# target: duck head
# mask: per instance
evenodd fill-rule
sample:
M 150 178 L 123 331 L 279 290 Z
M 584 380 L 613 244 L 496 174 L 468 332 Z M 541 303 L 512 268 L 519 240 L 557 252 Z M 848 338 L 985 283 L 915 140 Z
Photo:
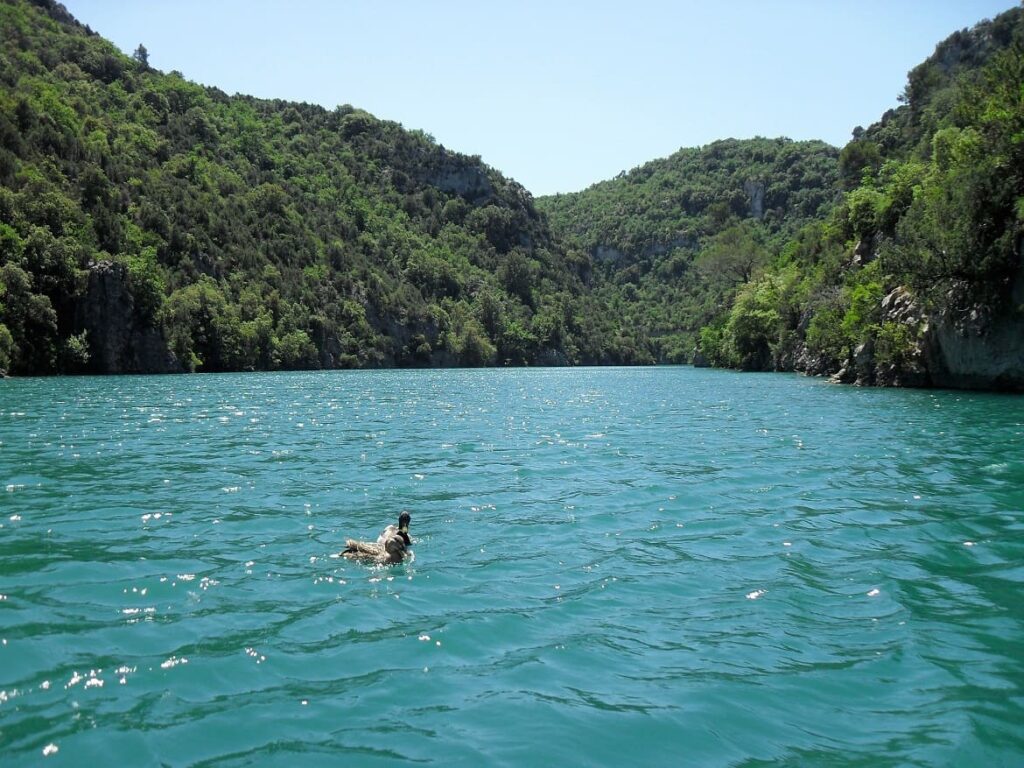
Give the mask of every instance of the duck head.
M 411 520 L 411 515 L 406 511 L 402 511 L 399 517 L 399 533 L 405 544 L 410 546 L 411 542 L 409 534 L 409 527 Z

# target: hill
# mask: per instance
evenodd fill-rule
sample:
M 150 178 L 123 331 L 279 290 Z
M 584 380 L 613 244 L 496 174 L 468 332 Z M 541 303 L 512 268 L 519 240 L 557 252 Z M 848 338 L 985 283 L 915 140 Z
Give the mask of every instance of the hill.
M 578 193 L 534 200 L 520 185 L 475 158 L 450 151 L 421 131 L 411 131 L 347 105 L 334 108 L 228 94 L 149 67 L 144 47 L 127 57 L 50 0 L 0 0 L 0 370 L 17 374 L 259 370 L 287 368 L 691 362 L 758 370 L 798 370 L 858 383 L 1024 389 L 1024 13 L 1019 7 L 950 37 L 911 73 L 900 104 L 841 148 L 784 139 L 723 140 L 649 163 Z
M 716 161 L 724 149 L 737 150 L 743 142 L 681 152 L 575 195 L 539 200 L 557 232 L 597 257 L 612 256 L 608 277 L 625 301 L 623 311 L 641 315 L 653 308 L 672 321 L 660 328 L 664 358 L 754 370 L 797 370 L 860 383 L 1024 390 L 1024 12 L 1018 7 L 942 41 L 931 57 L 911 71 L 900 104 L 866 129 L 857 127 L 837 158 L 826 149 L 806 154 L 789 168 L 804 168 L 802 181 L 777 162 L 759 166 L 765 197 L 759 205 L 751 173 L 751 149 L 724 174 Z M 774 187 L 786 202 L 772 218 Z M 694 348 L 695 323 L 702 326 Z
M 623 333 L 585 292 L 590 260 L 569 255 L 555 241 L 527 190 L 474 158 L 448 151 L 423 132 L 410 131 L 347 105 L 329 111 L 318 106 L 235 96 L 151 69 L 143 46 L 129 58 L 49 0 L 3 0 L 0 4 L 0 368 L 18 374 L 90 372 L 214 371 L 291 368 L 630 362 Z
M 620 308 L 644 333 L 652 359 L 674 362 L 688 361 L 702 325 L 707 324 L 740 283 L 803 225 L 828 211 L 839 195 L 838 149 L 822 142 L 759 138 L 750 140 L 722 140 L 700 148 L 682 149 L 667 158 L 652 161 L 578 193 L 540 198 L 536 203 L 561 238 L 595 260 L 603 280 L 597 291 L 606 303 Z

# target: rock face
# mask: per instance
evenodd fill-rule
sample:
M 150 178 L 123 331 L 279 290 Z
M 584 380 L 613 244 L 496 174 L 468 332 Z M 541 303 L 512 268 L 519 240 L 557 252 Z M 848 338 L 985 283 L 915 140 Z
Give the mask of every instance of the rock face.
M 744 184 L 744 191 L 747 195 L 749 199 L 749 205 L 750 215 L 756 219 L 762 219 L 764 215 L 764 208 L 765 186 L 764 182 L 752 179 L 748 179 Z
M 878 346 L 873 340 L 858 346 L 851 358 L 833 377 L 834 381 L 866 385 L 1018 391 L 1024 392 L 1024 313 L 1016 309 L 1024 298 L 1024 277 L 1022 277 L 1008 309 L 995 313 L 989 306 L 977 304 L 947 310 L 937 315 L 926 314 L 911 294 L 905 288 L 897 288 L 888 294 L 882 302 L 884 322 L 905 326 L 912 341 L 911 347 L 896 360 L 880 362 Z
M 881 304 L 883 325 L 904 329 L 904 342 L 896 349 L 874 336 L 856 347 L 846 361 L 837 362 L 815 357 L 800 340 L 790 352 L 775 359 L 775 370 L 795 370 L 810 375 L 826 375 L 836 382 L 866 386 L 930 387 L 1024 392 L 1024 275 L 1023 271 L 1008 306 L 999 312 L 983 304 L 964 305 L 940 314 L 928 313 L 907 289 L 898 287 L 885 296 Z M 958 306 L 951 297 L 948 306 Z
M 595 261 L 602 263 L 619 263 L 625 261 L 627 257 L 625 253 L 614 247 L 606 245 L 597 245 L 591 253 Z
M 1024 314 L 1018 311 L 1008 311 L 994 318 L 978 307 L 940 317 L 932 324 L 929 342 L 924 349 L 933 384 L 943 387 L 1024 391 Z
M 479 204 L 494 197 L 494 187 L 484 171 L 479 165 L 467 162 L 460 163 L 456 160 L 450 160 L 439 167 L 435 169 L 428 179 L 429 183 L 444 192 L 456 194 L 472 202 Z
M 123 265 L 101 260 L 90 267 L 86 292 L 78 301 L 75 315 L 76 327 L 87 332 L 90 349 L 89 372 L 105 374 L 132 373 L 162 373 L 179 372 L 183 369 L 169 350 L 161 329 L 153 324 L 144 322 L 135 310 L 135 302 L 127 281 L 127 271 Z
M 648 258 L 652 256 L 662 256 L 674 249 L 682 247 L 696 249 L 698 245 L 698 237 L 691 235 L 678 235 L 666 241 L 653 243 L 644 247 L 639 253 L 639 258 Z M 598 244 L 591 251 L 591 256 L 596 262 L 603 263 L 622 264 L 634 260 L 635 256 L 632 256 L 614 245 Z

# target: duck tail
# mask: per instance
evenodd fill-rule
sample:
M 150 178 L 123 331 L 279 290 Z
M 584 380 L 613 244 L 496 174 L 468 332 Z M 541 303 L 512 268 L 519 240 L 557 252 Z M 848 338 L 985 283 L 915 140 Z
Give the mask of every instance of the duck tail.
M 346 547 L 343 553 L 371 556 L 380 556 L 384 551 L 383 547 L 374 542 L 346 539 Z

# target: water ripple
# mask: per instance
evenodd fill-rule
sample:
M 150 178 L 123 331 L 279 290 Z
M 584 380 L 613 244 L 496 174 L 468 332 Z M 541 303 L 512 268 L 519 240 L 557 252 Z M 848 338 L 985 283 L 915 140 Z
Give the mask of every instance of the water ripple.
M 948 392 L 889 392 L 837 387 L 801 378 L 680 369 L 390 372 L 0 381 L 0 746 L 7 765 L 35 765 L 50 743 L 75 764 L 222 765 L 361 764 L 507 765 L 679 763 L 681 744 L 692 764 L 1011 765 L 1024 760 L 1024 660 L 1020 657 L 1024 539 L 1024 404 L 1016 398 Z M 360 566 L 336 556 L 346 536 L 371 537 L 402 508 L 412 510 L 415 560 L 390 568 Z

